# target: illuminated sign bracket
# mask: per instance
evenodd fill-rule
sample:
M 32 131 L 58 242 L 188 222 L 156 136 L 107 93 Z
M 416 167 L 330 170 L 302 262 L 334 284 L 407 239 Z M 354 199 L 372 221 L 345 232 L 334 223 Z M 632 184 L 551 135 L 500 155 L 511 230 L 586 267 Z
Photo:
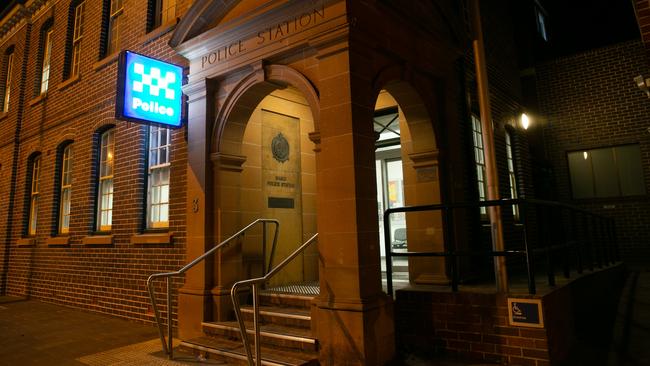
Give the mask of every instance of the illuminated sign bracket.
M 181 86 L 183 82 L 183 67 L 158 60 L 129 51 L 124 51 L 120 54 L 118 71 L 115 118 L 122 120 L 140 123 L 152 124 L 167 128 L 179 128 L 184 124 L 186 112 L 184 106 Z

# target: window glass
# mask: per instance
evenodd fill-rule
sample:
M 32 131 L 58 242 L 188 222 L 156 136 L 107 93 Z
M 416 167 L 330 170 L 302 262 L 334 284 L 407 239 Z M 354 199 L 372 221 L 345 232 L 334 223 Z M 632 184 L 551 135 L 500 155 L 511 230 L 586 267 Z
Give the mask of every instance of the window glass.
M 476 116 L 472 115 L 471 119 L 472 125 L 472 131 L 476 169 L 478 189 L 479 199 L 481 201 L 485 201 L 487 196 L 486 191 L 487 193 L 486 171 L 485 164 L 484 150 L 481 121 Z M 481 207 L 480 210 L 481 215 L 487 215 L 487 211 L 486 207 Z
M 108 41 L 107 54 L 111 54 L 119 49 L 119 45 L 121 29 L 121 16 L 123 12 L 123 0 L 111 0 L 109 21 L 108 32 Z
M 49 83 L 50 65 L 51 54 L 52 48 L 52 29 L 48 29 L 45 34 L 43 54 L 42 72 L 41 77 L 41 83 L 40 94 L 47 92 Z
M 29 224 L 28 231 L 28 235 L 35 235 L 36 233 L 37 222 L 39 201 L 40 185 L 40 156 L 35 158 L 32 162 L 32 168 L 30 198 Z
M 170 157 L 171 135 L 169 130 L 164 128 L 152 126 L 150 127 L 149 146 L 148 189 L 147 202 L 147 227 L 152 228 L 167 227 L 169 220 L 169 197 L 170 175 Z
M 578 198 L 609 197 L 642 195 L 646 193 L 641 156 L 639 145 L 635 144 L 573 152 L 567 153 L 573 197 Z
M 608 148 L 606 149 L 595 149 L 590 151 L 594 180 L 597 184 L 595 186 L 595 197 L 610 197 L 619 195 L 618 181 L 616 171 L 616 166 L 612 149 Z
M 72 57 L 72 62 L 71 67 L 72 75 L 79 75 L 79 69 L 81 50 L 81 42 L 83 34 L 85 13 L 85 3 L 81 2 L 75 9 L 75 13 L 73 34 Z
M 176 0 L 156 0 L 156 26 L 159 26 L 165 24 L 174 20 L 175 16 Z
M 98 195 L 97 229 L 101 231 L 107 231 L 111 229 L 112 223 L 113 189 L 114 144 L 114 128 L 102 134 L 100 148 L 100 171 L 98 183 Z
M 64 149 L 61 164 L 61 186 L 60 201 L 59 233 L 65 234 L 69 232 L 70 223 L 72 179 L 72 158 L 73 150 L 71 144 Z
M 13 61 L 14 55 L 12 51 L 7 57 L 7 61 L 5 77 L 5 86 L 3 102 L 3 112 L 8 112 L 9 106 L 11 86 L 11 82 L 13 70 L 12 71 L 13 65 Z
M 510 198 L 514 199 L 518 198 L 517 187 L 517 182 L 514 165 L 514 161 L 512 145 L 510 134 L 507 130 L 505 134 L 506 149 L 507 165 L 509 178 L 510 192 Z M 513 205 L 512 208 L 513 215 L 517 220 L 519 217 L 518 205 Z

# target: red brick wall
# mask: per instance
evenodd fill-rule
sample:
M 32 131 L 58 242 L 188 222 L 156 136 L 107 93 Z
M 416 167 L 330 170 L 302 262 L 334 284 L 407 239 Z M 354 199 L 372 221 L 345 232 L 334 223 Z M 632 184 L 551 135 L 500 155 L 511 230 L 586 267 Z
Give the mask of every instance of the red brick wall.
M 538 366 L 549 365 L 549 355 L 546 330 L 508 326 L 507 298 L 501 295 L 474 293 L 441 293 L 417 291 L 399 291 L 397 293 L 396 318 L 396 330 L 400 344 L 397 348 L 417 352 L 423 351 L 437 352 L 465 360 L 494 362 L 506 364 Z
M 634 0 L 633 2 L 642 39 L 646 49 L 646 53 L 647 51 L 650 55 L 650 2 L 647 0 Z
M 544 63 L 536 67 L 536 78 L 540 109 L 546 120 L 544 130 L 548 158 L 554 167 L 558 198 L 616 219 L 619 245 L 626 260 L 641 261 L 650 259 L 650 214 L 650 200 L 648 195 L 631 197 L 572 200 L 566 152 L 571 151 L 634 143 L 640 145 L 646 186 L 646 193 L 650 193 L 650 123 L 650 99 L 636 87 L 633 78 L 640 74 L 648 75 L 649 70 L 642 43 L 638 41 L 630 41 Z
M 143 233 L 146 198 L 146 126 L 114 119 L 117 58 L 112 54 L 99 61 L 102 8 L 100 0 L 85 0 L 85 26 L 79 80 L 63 80 L 65 41 L 67 37 L 69 1 L 52 1 L 31 15 L 33 24 L 31 34 L 23 32 L 18 38 L 21 45 L 29 40 L 31 46 L 25 73 L 25 101 L 22 113 L 17 164 L 13 217 L 14 223 L 8 239 L 2 241 L 3 268 L 8 270 L 6 292 L 11 295 L 28 295 L 43 300 L 144 321 L 152 320 L 152 316 L 145 286 L 146 279 L 151 273 L 178 270 L 185 262 L 185 238 L 186 170 L 187 152 L 185 127 L 172 132 L 170 212 L 169 232 L 174 236 L 171 244 L 149 245 L 131 245 L 131 236 Z M 82 239 L 94 234 L 95 198 L 96 131 L 106 125 L 116 125 L 112 244 L 100 246 L 83 245 Z M 166 45 L 174 27 L 162 27 L 146 34 L 147 1 L 125 1 L 120 49 L 126 49 L 185 66 L 187 62 Z M 55 198 L 58 182 L 55 170 L 58 146 L 65 140 L 73 140 L 74 154 L 73 167 L 72 214 L 68 245 L 57 246 L 47 245 L 46 240 L 54 235 L 57 212 Z M 18 246 L 18 240 L 24 236 L 28 214 L 27 195 L 28 157 L 35 152 L 41 152 L 41 194 L 37 233 L 34 246 Z M 35 96 L 35 81 L 40 78 L 39 51 L 41 25 L 53 17 L 53 46 L 48 93 L 44 96 Z M 1 164 L 0 188 L 4 194 L 11 165 L 10 148 L 3 145 L 0 149 Z M 0 210 L 0 238 L 6 237 L 6 218 Z M 189 5 L 189 1 L 178 1 L 177 16 L 181 16 Z M 13 103 L 8 119 L 16 120 L 17 108 Z M 0 135 L 2 144 L 12 140 Z M 9 133 L 3 128 L 0 134 Z

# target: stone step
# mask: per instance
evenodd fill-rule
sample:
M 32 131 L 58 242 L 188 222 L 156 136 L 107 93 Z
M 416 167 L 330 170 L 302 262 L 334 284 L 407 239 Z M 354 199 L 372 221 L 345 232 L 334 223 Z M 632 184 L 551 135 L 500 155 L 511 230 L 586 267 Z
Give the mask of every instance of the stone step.
M 241 340 L 232 340 L 224 338 L 203 337 L 182 341 L 179 347 L 184 351 L 212 359 L 225 361 L 229 365 L 248 365 L 246 354 Z M 318 352 L 296 351 L 289 351 L 263 345 L 261 345 L 261 353 L 262 365 L 269 366 L 287 366 L 310 365 L 318 365 Z M 252 343 L 251 350 L 254 358 L 254 346 Z
M 309 310 L 302 308 L 279 306 L 260 306 L 259 313 L 261 323 L 266 324 L 270 323 L 295 327 L 306 328 L 311 328 L 311 314 Z M 241 312 L 245 321 L 253 321 L 253 306 L 242 306 Z
M 261 292 L 259 296 L 260 301 L 260 305 L 269 306 L 279 306 L 300 308 L 309 310 L 311 307 L 311 301 L 313 300 L 314 296 L 296 294 L 289 294 L 266 292 Z
M 270 345 L 298 350 L 313 352 L 317 351 L 318 347 L 318 342 L 312 335 L 310 329 L 298 327 L 293 327 L 276 324 L 260 324 L 261 345 Z M 241 336 L 239 328 L 239 324 L 235 321 L 227 322 L 202 322 L 203 332 L 207 335 L 219 337 L 220 336 L 235 340 L 240 340 Z M 250 339 L 254 339 L 253 322 L 244 322 Z

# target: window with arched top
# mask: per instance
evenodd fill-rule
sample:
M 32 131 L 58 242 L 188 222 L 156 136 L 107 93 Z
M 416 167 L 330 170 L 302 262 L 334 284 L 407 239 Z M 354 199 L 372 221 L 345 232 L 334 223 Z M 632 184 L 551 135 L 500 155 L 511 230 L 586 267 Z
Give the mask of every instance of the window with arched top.
M 41 153 L 35 153 L 30 158 L 28 162 L 27 180 L 26 185 L 28 188 L 28 197 L 29 207 L 28 211 L 29 213 L 26 232 L 27 235 L 32 236 L 36 235 L 37 229 L 40 195 L 40 187 Z

